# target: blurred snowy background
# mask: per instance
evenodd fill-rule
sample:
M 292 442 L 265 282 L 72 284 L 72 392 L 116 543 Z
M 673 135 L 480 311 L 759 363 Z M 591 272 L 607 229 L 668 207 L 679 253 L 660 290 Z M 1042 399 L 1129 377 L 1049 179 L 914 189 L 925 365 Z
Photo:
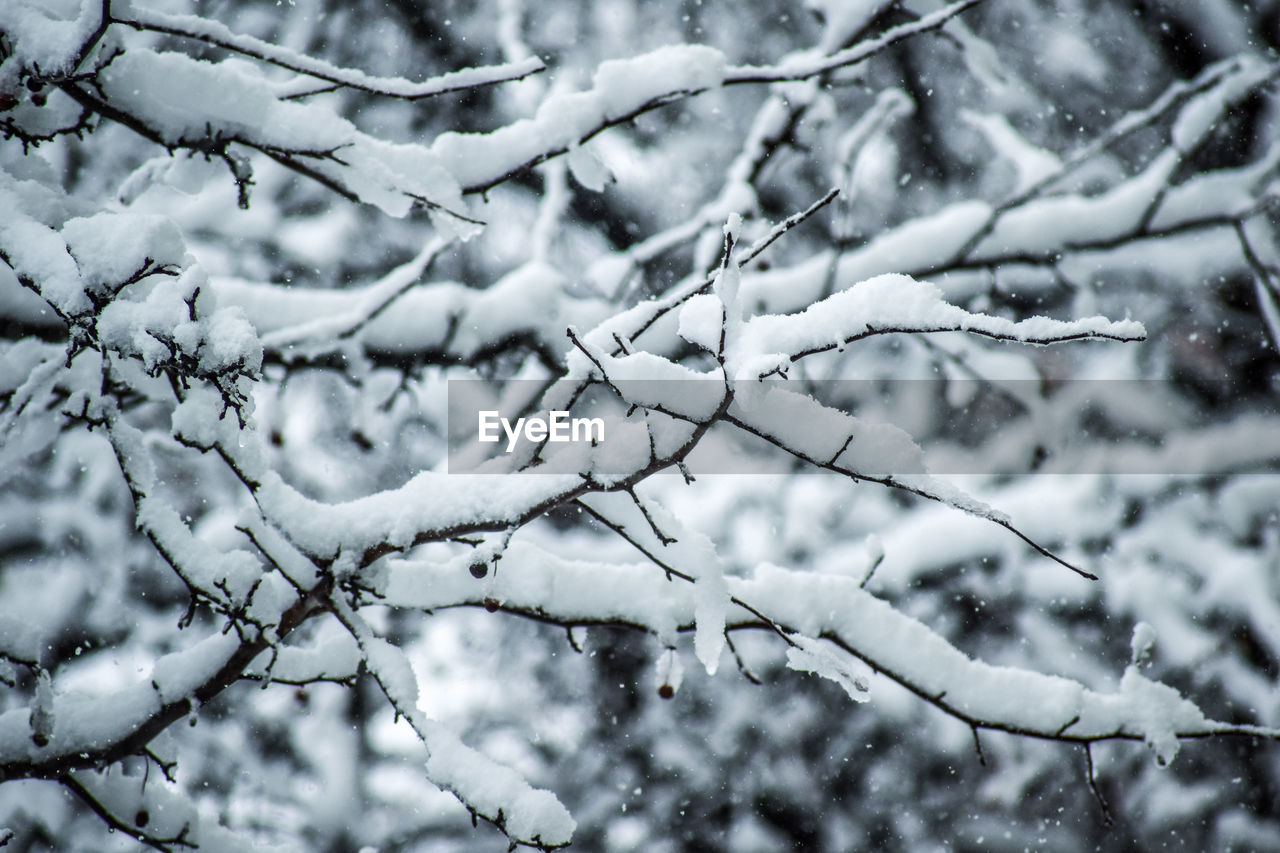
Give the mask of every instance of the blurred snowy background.
M 508 839 L 434 784 L 466 764 L 425 766 L 428 740 L 388 704 L 409 664 L 422 714 L 561 801 L 576 822 L 574 849 L 606 851 L 1280 849 L 1280 743 L 1239 734 L 1168 744 L 1169 718 L 1148 720 L 1135 740 L 1069 743 L 975 728 L 828 643 L 835 679 L 771 630 L 734 630 L 712 676 L 702 629 L 629 614 L 568 564 L 543 610 L 502 584 L 556 573 L 522 553 L 629 566 L 645 556 L 571 499 L 506 536 L 375 528 L 391 502 L 507 513 L 523 487 L 454 496 L 449 478 L 414 479 L 444 465 L 447 379 L 552 380 L 572 367 L 566 326 L 584 331 L 641 302 L 695 286 L 720 266 L 726 220 L 738 213 L 743 247 L 838 187 L 840 195 L 742 267 L 738 295 L 747 315 L 793 314 L 875 276 L 899 272 L 935 284 L 947 303 L 1009 324 L 1033 316 L 1140 321 L 1146 339 L 1029 346 L 958 332 L 872 335 L 790 363 L 791 383 L 857 378 L 845 407 L 900 427 L 940 460 L 979 460 L 944 480 L 1005 513 L 1027 538 L 1099 578 L 1087 581 L 984 517 L 831 472 L 642 480 L 637 503 L 711 543 L 731 584 L 769 564 L 863 588 L 974 659 L 1061 677 L 1116 695 L 1131 664 L 1225 723 L 1280 727 L 1280 360 L 1279 3 L 1272 0 L 984 0 L 961 12 L 930 0 L 266 0 L 8 1 L 0 12 L 0 670 L 0 835 L 12 850 L 72 850 L 187 849 L 199 814 L 204 850 L 252 844 L 310 851 L 505 850 Z M 300 620 L 270 673 L 267 651 L 152 739 L 128 742 L 109 724 L 95 742 L 87 719 L 154 712 L 125 702 L 58 706 L 53 695 L 103 695 L 150 677 L 163 700 L 201 695 L 155 662 L 205 636 L 241 639 L 290 615 L 252 616 L 292 592 L 254 582 L 262 572 L 344 590 Z M 698 371 L 715 365 L 674 311 L 625 344 Z M 513 80 L 418 99 L 401 83 L 505 63 Z M 870 52 L 866 61 L 769 82 L 938 13 L 942 25 Z M 1054 451 L 1087 433 L 1103 448 L 1091 474 L 1053 468 Z M 498 823 L 560 819 L 554 809 L 489 810 L 487 780 L 469 802 Z M 349 505 L 335 534 L 362 547 L 324 551 L 332 515 L 305 507 L 373 496 L 377 504 Z M 1072 394 L 1082 380 L 1126 380 L 1130 392 L 1087 405 Z M 40 763 L 77 726 L 94 760 Z M 621 103 L 636 114 L 579 145 L 564 142 Z M 798 582 L 793 605 L 842 607 Z M 105 8 L 115 20 L 84 53 Z M 630 66 L 600 66 L 684 43 Z M 1149 475 L 1113 474 L 1136 456 Z

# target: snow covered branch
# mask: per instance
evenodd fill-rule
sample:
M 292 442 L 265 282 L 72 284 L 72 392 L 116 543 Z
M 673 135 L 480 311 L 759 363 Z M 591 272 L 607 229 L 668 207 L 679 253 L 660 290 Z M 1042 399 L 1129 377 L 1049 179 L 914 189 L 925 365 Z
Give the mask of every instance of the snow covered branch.
M 1231 735 L 1280 739 L 1280 730 L 1211 720 L 1173 689 L 1149 680 L 1132 666 L 1125 670 L 1117 693 L 1101 693 L 1069 679 L 974 661 L 929 628 L 867 592 L 854 579 L 760 565 L 751 578 L 728 578 L 728 590 L 733 599 L 725 630 L 766 629 L 828 641 L 951 716 L 973 727 L 1048 740 L 1083 743 L 1117 739 L 1145 741 L 1165 764 L 1177 754 L 1179 740 Z M 521 565 L 520 572 L 505 572 L 481 588 L 458 561 L 435 565 L 408 560 L 392 563 L 384 600 L 398 606 L 433 610 L 457 607 L 484 607 L 486 598 L 498 600 L 502 612 L 563 626 L 622 625 L 658 635 L 695 631 L 695 584 L 675 583 L 650 564 L 599 563 L 562 558 L 519 540 L 509 547 L 506 558 Z M 741 610 L 748 602 L 769 620 Z M 571 599 L 560 591 L 569 587 L 581 592 Z
M 290 85 L 287 97 L 299 97 L 345 87 L 377 95 L 408 100 L 434 97 L 452 92 L 519 80 L 546 70 L 546 66 L 535 57 L 497 66 L 459 70 L 417 83 L 400 78 L 378 78 L 355 69 L 342 68 L 254 37 L 237 34 L 218 22 L 192 15 L 174 15 L 131 5 L 123 16 L 110 15 L 108 21 L 138 30 L 160 33 L 196 40 L 241 54 L 334 85 L 321 88 L 299 81 Z
M 1170 825 L 1201 849 L 1276 847 L 1280 823 L 1233 779 L 1275 787 L 1280 606 L 1276 604 L 1280 240 L 1271 224 L 1280 183 L 1276 42 L 1264 12 L 1234 7 L 1201 33 L 1196 12 L 1092 3 L 1089 16 L 1008 0 L 745 4 L 718 18 L 698 4 L 617 2 L 596 16 L 554 2 L 221 4 L 215 21 L 184 0 L 151 10 L 127 0 L 0 4 L 0 715 L 0 846 L 95 848 L 104 827 L 159 851 L 467 847 L 480 820 L 514 846 L 616 850 L 682 846 L 850 849 L 888 837 L 974 846 L 1028 810 L 1044 821 L 1123 784 L 1133 846 L 1158 846 Z M 1230 737 L 1243 748 L 1191 754 L 1160 776 L 1129 742 L 1145 743 L 1163 768 L 1188 742 Z M 1037 740 L 1086 750 L 1084 784 L 1061 785 L 1061 759 Z M 1100 848 L 1131 842 L 1082 819 L 1064 844 Z M 482 414 L 463 412 L 461 383 L 477 389 Z M 920 816 L 902 802 L 963 804 Z M 830 801 L 859 801 L 858 814 L 831 815 Z M 719 672 L 727 650 L 743 679 Z

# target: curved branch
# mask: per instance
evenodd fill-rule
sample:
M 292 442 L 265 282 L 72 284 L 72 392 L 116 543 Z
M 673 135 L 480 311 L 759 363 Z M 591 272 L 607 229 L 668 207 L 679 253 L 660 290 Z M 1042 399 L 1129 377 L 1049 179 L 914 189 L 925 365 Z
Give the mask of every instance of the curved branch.
M 971 728 L 1064 743 L 1090 743 L 1112 740 L 1145 741 L 1155 746 L 1165 734 L 1183 741 L 1235 735 L 1280 740 L 1280 730 L 1206 719 L 1195 706 L 1164 685 L 1146 680 L 1131 668 L 1122 680 L 1120 693 L 1100 693 L 1068 679 L 1015 668 L 993 666 L 971 658 L 922 623 L 862 589 L 854 578 L 761 566 L 753 579 L 726 578 L 740 615 L 727 620 L 727 631 L 764 630 L 827 640 L 949 716 Z M 478 585 L 459 563 L 429 564 L 403 560 L 392 565 L 385 602 L 393 606 L 434 610 L 463 607 L 492 609 L 495 601 L 502 612 L 565 628 L 600 626 L 624 627 L 656 634 L 673 629 L 686 634 L 695 630 L 693 585 L 689 577 L 676 573 L 677 585 L 653 567 L 667 569 L 660 560 L 650 564 L 620 564 L 566 560 L 526 542 L 515 542 L 508 555 L 521 569 L 499 574 L 489 586 Z M 566 586 L 591 590 L 591 596 L 567 603 L 554 592 Z M 1167 731 L 1144 714 L 1155 705 L 1170 723 Z M 745 602 L 765 602 L 769 605 L 743 606 Z
M 382 96 L 412 101 L 464 90 L 520 80 L 546 70 L 545 64 L 535 57 L 494 66 L 463 69 L 416 83 L 402 78 L 375 77 L 356 69 L 343 68 L 253 37 L 235 33 L 221 23 L 192 15 L 173 15 L 133 6 L 132 17 L 113 17 L 109 21 L 141 31 L 154 32 L 198 41 L 227 50 L 342 87 Z
M 853 480 L 875 483 L 947 505 L 991 522 L 1009 531 L 1038 553 L 1088 580 L 1097 580 L 1099 576 L 1072 563 L 1036 541 L 1023 532 L 1008 518 L 983 504 L 966 498 L 943 483 L 926 474 L 897 475 L 868 473 L 857 466 L 843 464 L 839 461 L 856 441 L 857 433 L 865 427 L 855 419 L 810 400 L 813 406 L 823 408 L 829 413 L 844 417 L 848 423 L 848 435 L 834 452 L 825 458 L 788 442 L 765 425 L 751 422 L 748 416 L 739 409 L 725 414 L 725 421 L 765 441 L 813 467 L 838 473 Z M 839 442 L 841 435 L 831 435 L 832 442 Z
M 776 66 L 742 66 L 729 69 L 725 78 L 725 85 L 771 83 L 805 80 L 858 64 L 898 43 L 916 35 L 939 29 L 950 20 L 985 0 L 960 0 L 910 22 L 894 27 L 877 36 L 825 57 L 815 58 L 795 57 Z
M 182 836 L 171 838 L 160 838 L 147 832 L 134 823 L 127 822 L 108 808 L 70 772 L 59 777 L 57 781 L 79 798 L 114 831 L 118 830 L 142 844 L 164 853 L 171 853 L 175 847 L 194 849 L 200 845 L 185 840 Z

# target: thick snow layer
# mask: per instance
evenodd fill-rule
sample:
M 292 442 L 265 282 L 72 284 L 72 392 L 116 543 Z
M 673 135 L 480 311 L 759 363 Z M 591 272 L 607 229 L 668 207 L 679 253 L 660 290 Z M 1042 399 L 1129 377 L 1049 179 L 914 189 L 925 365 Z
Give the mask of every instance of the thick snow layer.
M 197 144 L 208 137 L 237 141 L 257 149 L 299 159 L 364 202 L 376 205 L 391 216 L 404 216 L 419 197 L 436 209 L 466 215 L 457 183 L 437 157 L 422 145 L 394 144 L 361 133 L 352 124 L 321 104 L 282 100 L 254 66 L 236 58 L 214 63 L 175 53 L 138 50 L 123 53 L 97 76 L 106 97 L 115 107 L 138 118 L 167 145 Z M 477 232 L 476 226 L 445 212 L 435 220 L 440 227 L 465 238 Z
M 27 708 L 11 709 L 0 716 L 0 764 L 33 760 L 47 761 L 56 755 L 72 756 L 105 748 L 125 738 L 158 712 L 163 704 L 187 697 L 202 683 L 212 678 L 225 664 L 239 646 L 236 635 L 216 633 L 182 651 L 158 659 L 149 679 L 108 693 L 59 693 L 57 682 L 52 683 L 51 698 L 44 712 L 49 715 L 51 729 L 46 746 L 37 746 L 30 736 L 30 716 Z
M 729 604 L 729 593 L 722 562 L 716 552 L 714 543 L 704 534 L 680 523 L 676 516 L 654 501 L 645 506 L 653 523 L 672 541 L 661 543 L 657 554 L 664 563 L 694 579 L 695 653 L 709 675 L 714 675 L 726 644 L 725 629 Z
M 1142 223 L 1180 162 L 1178 153 L 1167 149 L 1159 155 L 1138 175 L 1097 196 L 1067 195 L 1038 198 L 1006 212 L 998 221 L 992 232 L 973 251 L 972 258 L 978 261 L 1003 256 L 1024 254 L 1038 256 L 1076 246 L 1104 243 L 1115 235 L 1140 231 Z
M 1065 322 L 1042 317 L 1033 317 L 1017 321 L 966 311 L 945 301 L 938 286 L 898 274 L 880 275 L 831 296 L 794 315 L 765 315 L 749 319 L 741 335 L 739 347 L 754 354 L 778 354 L 780 364 L 799 354 L 841 347 L 847 342 L 867 335 L 897 331 L 965 331 L 1022 343 L 1048 343 L 1057 340 L 1103 336 L 1125 340 L 1139 340 L 1146 336 L 1142 324 L 1132 320 L 1112 321 L 1098 316 Z
M 922 452 L 908 434 L 894 425 L 868 423 L 846 413 L 823 405 L 809 396 L 772 381 L 763 385 L 761 391 L 752 395 L 740 394 L 730 408 L 730 415 L 739 419 L 757 433 L 780 442 L 785 448 L 819 464 L 830 463 L 865 476 L 878 476 L 923 473 Z
M 563 276 L 543 264 L 524 265 L 482 291 L 449 281 L 425 283 L 401 292 L 390 308 L 369 319 L 369 308 L 378 305 L 405 285 L 409 264 L 367 287 L 337 290 L 291 287 L 219 277 L 210 280 L 220 305 L 238 307 L 252 326 L 264 337 L 264 343 L 283 357 L 332 347 L 334 334 L 347 331 L 366 319 L 358 338 L 369 351 L 384 354 L 445 350 L 466 361 L 496 340 L 525 336 L 559 349 L 565 345 L 564 329 L 568 321 L 593 326 L 610 313 L 608 302 L 565 296 Z
M 862 589 L 856 579 L 837 575 L 797 572 L 762 564 L 751 579 L 726 577 L 729 593 L 808 638 L 824 637 L 882 673 L 981 727 L 1081 740 L 1122 737 L 1147 741 L 1162 761 L 1172 761 L 1178 737 L 1201 735 L 1223 728 L 1171 688 L 1145 678 L 1131 668 L 1124 674 L 1118 693 L 1102 693 L 1067 678 L 1010 667 L 990 665 L 967 656 L 925 625 Z M 662 636 L 673 624 L 689 628 L 696 624 L 696 585 L 666 580 L 661 569 L 649 564 L 617 564 L 567 560 L 518 539 L 510 544 L 505 558 L 520 570 L 499 572 L 490 595 L 499 595 L 505 606 L 572 622 L 623 621 L 646 627 Z M 482 594 L 463 566 L 401 560 L 392 564 L 385 595 L 390 604 L 428 609 L 478 603 Z M 838 658 L 817 660 L 811 641 L 791 661 L 792 665 L 849 679 L 858 694 L 857 679 Z M 728 613 L 728 624 L 754 621 L 755 617 L 733 606 Z
M 415 82 L 401 78 L 376 77 L 355 69 L 341 67 L 263 40 L 233 32 L 220 22 L 193 15 L 172 15 L 134 5 L 121 17 L 144 26 L 183 33 L 248 54 L 265 58 L 275 64 L 308 75 L 314 79 L 298 78 L 279 94 L 310 91 L 317 89 L 316 80 L 330 81 L 396 97 L 416 99 L 534 73 L 546 67 L 536 57 L 526 57 L 504 65 L 462 69 L 420 82 Z
M 290 540 L 310 554 L 334 556 L 340 552 L 362 552 L 383 545 L 407 549 L 416 539 L 443 536 L 452 528 L 481 529 L 517 522 L 530 511 L 580 487 L 583 481 L 576 474 L 532 475 L 513 478 L 421 472 L 402 487 L 344 503 L 326 504 L 304 497 L 272 471 L 262 485 L 258 496 L 265 515 L 286 532 Z
M 571 840 L 576 823 L 552 793 L 531 787 L 517 772 L 464 745 L 447 727 L 426 718 L 418 706 L 418 683 L 409 660 L 402 649 L 373 634 L 360 617 L 341 604 L 338 613 L 357 641 L 366 665 L 398 713 L 406 718 L 429 752 L 425 770 L 434 784 L 455 794 L 467 806 L 497 823 L 513 840 L 531 844 L 564 845 Z
M 7 0 L 0 8 L 0 32 L 5 33 L 7 47 L 5 61 L 0 64 L 0 88 L 4 88 L 5 78 L 15 77 L 18 67 L 38 67 L 48 75 L 70 73 L 82 47 L 99 24 L 101 4 L 96 2 L 78 2 L 74 0 Z
M 534 116 L 488 133 L 444 133 L 432 144 L 432 151 L 463 187 L 483 187 L 550 152 L 569 151 L 607 124 L 630 115 L 648 104 L 676 94 L 699 91 L 718 85 L 724 76 L 724 57 L 712 48 L 694 45 L 668 46 L 629 60 L 613 60 L 602 63 L 594 76 L 592 88 L 584 92 L 552 95 L 542 102 Z
M 33 283 L 43 298 L 64 315 L 80 315 L 90 310 L 93 299 L 107 296 L 147 265 L 180 266 L 188 257 L 178 228 L 163 217 L 124 213 L 100 213 L 85 217 L 69 216 L 68 204 L 59 204 L 45 189 L 29 181 L 18 181 L 0 171 L 0 244 L 18 275 Z

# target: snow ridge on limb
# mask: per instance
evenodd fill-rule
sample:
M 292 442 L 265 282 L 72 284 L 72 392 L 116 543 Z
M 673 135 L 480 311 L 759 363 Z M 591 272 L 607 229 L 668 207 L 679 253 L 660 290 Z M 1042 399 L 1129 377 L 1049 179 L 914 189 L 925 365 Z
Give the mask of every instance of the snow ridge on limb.
M 726 83 L 749 83 L 780 82 L 802 80 L 859 63 L 904 39 L 940 28 L 953 18 L 985 0 L 960 0 L 908 23 L 892 28 L 876 37 L 862 41 L 844 50 L 828 55 L 817 52 L 807 55 L 794 55 L 775 66 L 740 66 L 730 69 L 726 76 Z
M 356 69 L 344 68 L 254 37 L 235 33 L 220 22 L 192 15 L 174 15 L 124 2 L 125 10 L 111 19 L 116 23 L 136 29 L 189 38 L 221 47 L 333 85 L 320 88 L 296 80 L 280 93 L 295 97 L 336 88 L 350 88 L 388 97 L 411 100 L 433 97 L 450 92 L 517 80 L 546 70 L 545 64 L 534 56 L 501 65 L 463 69 L 418 82 L 398 77 L 377 77 Z
M 294 101 L 300 96 L 342 87 L 411 100 L 519 79 L 546 69 L 541 61 L 532 57 L 492 68 L 465 68 L 417 84 L 400 78 L 373 77 L 357 70 L 342 68 L 249 36 L 235 34 L 218 22 L 188 15 L 169 15 L 124 3 L 118 16 L 110 0 L 74 19 L 58 19 L 21 0 L 0 12 L 0 27 L 14 42 L 0 66 L 0 91 L 16 87 L 19 79 L 53 84 L 83 110 L 80 122 L 59 132 L 75 132 L 91 113 L 110 119 L 170 150 L 184 148 L 225 160 L 237 184 L 242 207 L 247 207 L 253 172 L 236 146 L 256 150 L 348 198 L 376 205 L 392 216 L 404 216 L 416 202 L 428 208 L 441 228 L 464 238 L 475 234 L 479 223 L 465 213 L 457 184 L 425 146 L 392 144 L 364 134 L 327 107 Z M 283 85 L 271 81 L 242 60 L 212 62 L 138 46 L 120 51 L 113 31 L 110 49 L 100 48 L 113 25 L 201 41 L 302 74 L 325 85 L 296 81 Z
M 404 217 L 417 201 L 437 213 L 437 225 L 464 238 L 478 232 L 477 223 L 465 214 L 457 182 L 424 146 L 392 143 L 367 135 L 325 105 L 282 99 L 268 80 L 241 59 L 212 63 L 171 52 L 141 50 L 125 52 L 98 72 L 93 89 L 66 82 L 62 89 L 85 107 L 117 119 L 150 140 L 169 149 L 187 148 L 230 158 L 235 144 L 256 150 L 352 199 L 374 205 L 393 217 Z M 242 190 L 247 194 L 247 176 L 237 174 Z
M 533 57 L 493 68 L 467 69 L 417 84 L 398 78 L 378 78 L 323 62 L 230 30 L 217 22 L 135 8 L 115 17 L 107 0 L 93 34 L 87 17 L 59 23 L 58 36 L 68 43 L 62 65 L 85 63 L 113 24 L 203 41 L 331 84 L 318 89 L 292 84 L 282 87 L 246 70 L 243 61 L 211 63 L 138 47 L 112 56 L 86 75 L 93 87 L 65 75 L 55 83 L 86 112 L 100 114 L 167 148 L 188 148 L 227 161 L 246 205 L 252 179 L 249 164 L 228 146 L 236 144 L 259 151 L 348 198 L 374 204 L 392 216 L 403 216 L 415 202 L 426 205 L 441 228 L 466 238 L 481 224 L 465 213 L 458 193 L 480 193 L 543 161 L 570 152 L 605 129 L 673 101 L 720 86 L 808 78 L 864 60 L 905 39 L 939 27 L 982 0 L 963 0 L 830 56 L 792 56 L 779 68 L 728 68 L 720 52 L 702 45 L 673 45 L 630 60 L 602 62 L 589 91 L 547 97 L 535 116 L 485 134 L 444 133 L 430 146 L 389 144 L 366 136 L 325 107 L 291 102 L 292 98 L 340 86 L 407 99 L 518 79 L 543 69 Z M 262 118 L 254 126 L 227 121 L 229 104 L 245 104 Z M 61 57 L 33 52 L 49 68 Z M 177 88 L 188 96 L 182 100 L 169 96 Z M 258 132 L 263 126 L 275 129 L 272 135 Z M 7 63 L 15 76 L 20 72 L 15 63 Z M 48 26 L 32 31 L 46 37 Z M 19 50 L 16 57 L 37 63 Z
M 764 563 L 749 578 L 725 577 L 732 599 L 726 631 L 779 628 L 810 639 L 803 648 L 811 651 L 813 639 L 828 641 L 936 707 L 972 727 L 1049 740 L 1078 743 L 1118 740 L 1145 741 L 1164 764 L 1174 759 L 1177 741 L 1225 735 L 1254 736 L 1280 740 L 1280 729 L 1212 720 L 1174 689 L 1141 676 L 1131 664 L 1115 693 L 1098 692 L 1075 680 L 1013 667 L 995 666 L 969 657 L 932 629 L 863 589 L 856 579 L 833 574 L 793 571 Z M 385 593 L 388 604 L 430 610 L 458 607 L 482 607 L 485 595 L 499 596 L 504 612 L 555 624 L 628 626 L 662 636 L 674 624 L 679 632 L 696 632 L 696 592 L 691 578 L 676 574 L 675 584 L 650 562 L 629 564 L 566 559 L 519 538 L 509 544 L 507 554 L 522 570 L 500 573 L 484 592 L 452 565 L 413 560 L 391 561 Z
M 796 315 L 763 315 L 751 318 L 736 336 L 735 360 L 739 366 L 738 379 L 751 377 L 741 369 L 755 369 L 754 378 L 785 371 L 787 365 L 809 355 L 833 350 L 873 335 L 896 333 L 925 333 L 960 331 L 1002 341 L 1041 345 L 1080 340 L 1143 341 L 1147 335 L 1142 324 L 1133 320 L 1115 321 L 1100 317 L 1063 321 L 1037 316 L 1016 321 L 966 311 L 945 301 L 938 286 L 899 274 L 887 274 L 874 277 L 819 301 Z M 701 296 L 687 304 L 683 311 L 706 317 L 707 309 Z
M 430 149 L 456 178 L 466 192 L 480 192 L 533 165 L 572 150 L 606 128 L 673 100 L 720 85 L 724 78 L 724 57 L 718 50 L 700 45 L 671 45 L 628 60 L 612 60 L 602 63 L 594 75 L 592 88 L 581 92 L 551 95 L 542 102 L 534 116 L 487 133 L 445 133 L 436 138 Z
M 564 295 L 565 277 L 545 264 L 531 263 L 516 269 L 482 290 L 451 281 L 418 282 L 415 271 L 432 259 L 425 253 L 369 285 L 340 290 L 212 277 L 209 284 L 221 303 L 241 308 L 262 335 L 265 361 L 290 367 L 328 364 L 343 355 L 356 355 L 377 366 L 400 366 L 409 361 L 422 364 L 473 364 L 493 356 L 498 341 L 519 341 L 549 367 L 560 368 L 565 315 L 586 326 L 595 325 L 615 309 L 607 300 Z

